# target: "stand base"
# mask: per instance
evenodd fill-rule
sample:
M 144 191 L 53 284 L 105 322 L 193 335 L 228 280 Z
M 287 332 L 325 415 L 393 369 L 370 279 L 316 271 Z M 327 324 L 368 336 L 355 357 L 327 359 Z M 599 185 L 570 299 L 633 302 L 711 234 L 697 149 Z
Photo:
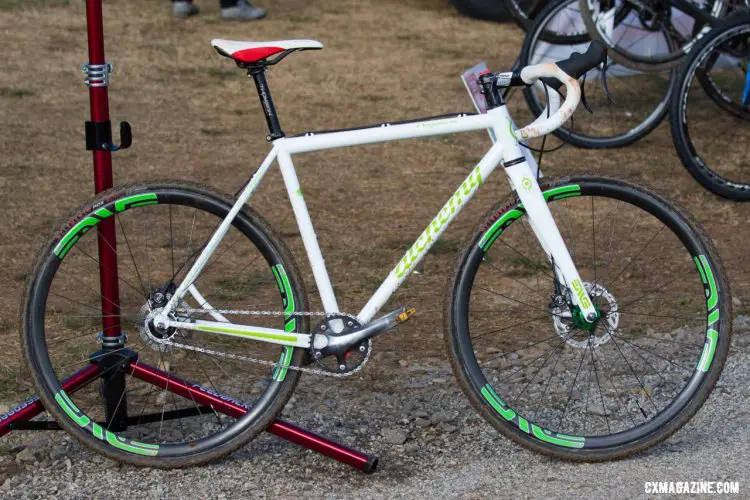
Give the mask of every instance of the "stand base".
M 368 474 L 375 472 L 378 462 L 378 458 L 356 450 L 277 418 L 266 430 L 275 435 L 360 470 Z M 240 403 L 228 401 L 200 386 L 175 377 L 146 364 L 134 360 L 127 368 L 128 374 L 141 380 L 186 398 L 192 398 L 196 403 L 214 408 L 217 411 L 238 418 L 247 413 L 248 408 Z M 38 396 L 21 403 L 7 413 L 0 416 L 0 438 L 14 430 L 60 430 L 56 422 L 28 422 L 42 412 L 44 408 Z M 89 365 L 62 381 L 62 387 L 67 393 L 72 393 L 100 377 L 100 368 L 95 365 Z

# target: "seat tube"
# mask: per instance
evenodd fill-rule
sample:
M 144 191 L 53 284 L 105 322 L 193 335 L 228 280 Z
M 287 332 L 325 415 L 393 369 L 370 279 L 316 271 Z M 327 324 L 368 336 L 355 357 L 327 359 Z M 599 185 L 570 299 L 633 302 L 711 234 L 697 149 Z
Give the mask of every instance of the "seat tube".
M 332 286 L 311 220 L 290 154 L 283 146 L 284 139 L 280 139 L 274 143 L 280 149 L 277 157 L 282 175 L 289 197 L 316 283 L 326 313 L 338 313 L 339 310 Z

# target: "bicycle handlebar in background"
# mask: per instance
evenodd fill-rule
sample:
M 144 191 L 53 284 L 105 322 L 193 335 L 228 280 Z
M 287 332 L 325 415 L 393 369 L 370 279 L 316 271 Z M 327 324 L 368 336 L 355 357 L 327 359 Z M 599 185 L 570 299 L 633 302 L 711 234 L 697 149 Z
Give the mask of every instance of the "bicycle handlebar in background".
M 572 53 L 569 58 L 556 62 L 557 66 L 570 76 L 577 80 L 586 73 L 601 63 L 605 61 L 607 53 L 607 48 L 605 44 L 598 40 L 594 40 L 590 44 L 586 52 L 582 54 L 577 52 Z M 546 78 L 541 81 L 555 90 L 559 90 L 564 83 L 558 80 Z

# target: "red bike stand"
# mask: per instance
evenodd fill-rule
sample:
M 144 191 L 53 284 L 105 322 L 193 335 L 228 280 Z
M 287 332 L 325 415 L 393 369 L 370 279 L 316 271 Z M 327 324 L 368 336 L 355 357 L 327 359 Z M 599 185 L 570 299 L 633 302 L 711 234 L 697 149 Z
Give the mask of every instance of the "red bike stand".
M 96 194 L 113 186 L 111 152 L 129 147 L 131 143 L 130 125 L 126 122 L 120 124 L 121 145 L 113 145 L 107 89 L 111 67 L 105 62 L 102 11 L 102 0 L 86 0 L 89 62 L 82 66 L 89 89 L 91 120 L 86 122 L 86 149 L 93 151 L 94 182 Z M 118 403 L 124 389 L 126 374 L 186 398 L 190 398 L 200 405 L 237 418 L 249 411 L 247 407 L 190 382 L 175 377 L 137 360 L 137 355 L 133 353 L 127 369 L 106 377 L 104 400 L 107 421 L 122 429 L 128 426 L 127 404 Z M 107 350 L 108 338 L 111 345 L 120 345 L 119 294 L 117 267 L 116 238 L 114 222 L 111 218 L 102 221 L 97 225 L 103 324 L 103 347 Z M 350 448 L 287 422 L 277 419 L 265 430 L 282 438 L 368 473 L 374 472 L 377 466 L 378 458 Z M 13 430 L 56 430 L 60 427 L 53 421 L 30 421 L 45 410 L 37 395 L 0 416 L 0 438 Z M 100 366 L 91 364 L 67 378 L 62 385 L 64 390 L 71 393 L 100 379 Z

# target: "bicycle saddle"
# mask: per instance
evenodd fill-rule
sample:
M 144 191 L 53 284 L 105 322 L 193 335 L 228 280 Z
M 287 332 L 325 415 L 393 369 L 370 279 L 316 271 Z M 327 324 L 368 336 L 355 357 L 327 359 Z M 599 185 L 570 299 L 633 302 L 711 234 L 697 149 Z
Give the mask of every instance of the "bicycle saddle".
M 211 45 L 222 55 L 233 59 L 237 62 L 247 64 L 256 63 L 270 56 L 280 53 L 289 51 L 323 49 L 322 43 L 314 40 L 286 40 L 262 42 L 244 41 L 236 41 L 221 39 L 215 39 L 211 41 Z

